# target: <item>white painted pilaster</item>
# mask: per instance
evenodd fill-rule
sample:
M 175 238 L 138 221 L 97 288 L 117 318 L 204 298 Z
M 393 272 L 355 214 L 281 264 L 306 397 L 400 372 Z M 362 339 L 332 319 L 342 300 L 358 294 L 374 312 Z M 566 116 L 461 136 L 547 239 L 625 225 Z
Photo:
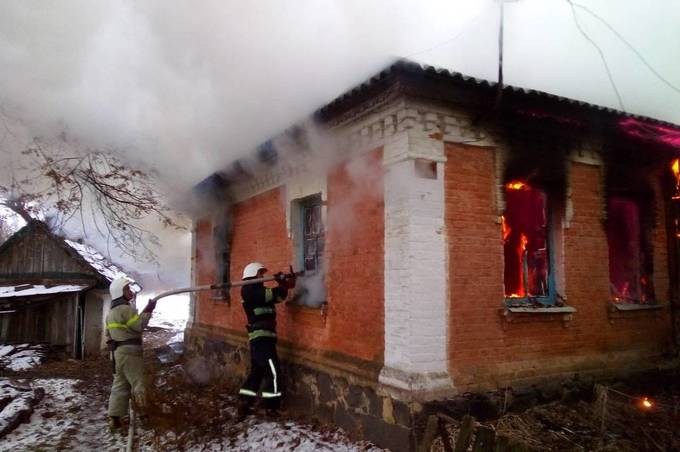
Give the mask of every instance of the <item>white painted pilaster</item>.
M 384 367 L 379 378 L 385 390 L 398 398 L 413 400 L 427 400 L 454 393 L 453 383 L 448 373 L 448 315 L 446 239 L 444 217 L 444 145 L 442 141 L 430 138 L 421 131 L 405 130 L 384 146 L 385 182 L 385 343 Z M 437 170 L 436 179 L 419 177 L 415 171 L 415 158 L 436 162 Z

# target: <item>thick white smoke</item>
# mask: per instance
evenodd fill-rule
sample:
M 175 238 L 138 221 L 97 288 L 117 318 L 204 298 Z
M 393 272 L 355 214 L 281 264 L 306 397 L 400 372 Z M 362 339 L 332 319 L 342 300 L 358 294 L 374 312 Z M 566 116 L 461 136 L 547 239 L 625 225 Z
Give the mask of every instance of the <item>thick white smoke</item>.
M 1 181 L 6 182 L 8 168 L 21 168 L 21 150 L 32 136 L 54 137 L 65 131 L 84 146 L 113 149 L 132 162 L 158 171 L 166 190 L 181 193 L 209 175 L 387 65 L 394 57 L 403 56 L 494 80 L 497 60 L 498 1 L 432 0 L 426 2 L 381 0 L 216 1 L 116 1 L 73 0 L 66 2 L 11 0 L 3 2 L 0 19 L 0 122 Z M 523 0 L 506 4 L 505 81 L 618 108 L 617 102 L 596 51 L 585 41 L 576 28 L 567 1 Z M 612 9 L 606 0 L 581 0 L 619 29 L 668 80 L 680 84 L 678 21 L 680 6 L 672 0 L 658 0 L 652 8 L 644 2 L 621 0 Z M 628 110 L 680 123 L 680 103 L 676 94 L 660 83 L 618 39 L 592 17 L 582 15 L 583 26 L 603 49 Z

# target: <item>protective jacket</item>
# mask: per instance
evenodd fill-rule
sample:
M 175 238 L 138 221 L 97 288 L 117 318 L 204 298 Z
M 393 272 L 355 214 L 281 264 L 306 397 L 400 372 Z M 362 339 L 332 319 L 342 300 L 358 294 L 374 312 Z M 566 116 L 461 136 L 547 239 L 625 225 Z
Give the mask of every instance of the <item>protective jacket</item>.
M 143 330 L 148 323 L 151 317 L 151 313 L 147 312 L 137 313 L 136 309 L 131 306 L 128 301 L 121 297 L 112 301 L 111 308 L 106 319 L 106 336 L 116 342 L 121 342 L 128 341 L 132 339 L 141 339 Z
M 243 308 L 246 314 L 248 323 L 247 327 L 249 340 L 251 341 L 266 337 L 271 338 L 276 338 L 276 313 L 275 304 L 284 300 L 287 296 L 287 289 L 284 287 L 268 288 L 261 283 L 241 287 L 241 292 Z
M 280 368 L 276 348 L 276 315 L 275 304 L 285 300 L 288 291 L 285 287 L 267 288 L 261 283 L 242 287 L 242 302 L 248 321 L 247 327 L 250 346 L 250 371 L 239 392 L 240 403 L 248 409 L 253 406 L 261 387 L 261 395 L 265 402 L 266 409 L 275 409 L 279 408 L 282 391 L 280 376 Z
M 130 305 L 128 301 L 121 297 L 112 301 L 111 309 L 106 318 L 106 337 L 114 342 L 113 358 L 114 362 L 114 376 L 109 403 L 108 412 L 109 416 L 121 417 L 127 415 L 130 396 L 134 397 L 140 409 L 146 405 L 145 388 L 143 374 L 142 339 L 142 332 L 150 320 L 151 312 L 144 312 L 140 314 Z

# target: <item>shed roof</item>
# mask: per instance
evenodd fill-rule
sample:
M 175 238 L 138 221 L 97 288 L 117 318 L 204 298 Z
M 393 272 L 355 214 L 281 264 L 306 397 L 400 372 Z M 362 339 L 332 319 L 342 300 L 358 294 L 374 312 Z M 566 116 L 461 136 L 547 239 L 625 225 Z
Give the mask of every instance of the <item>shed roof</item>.
M 0 255 L 10 251 L 14 245 L 23 238 L 36 231 L 41 231 L 46 234 L 39 237 L 45 237 L 52 240 L 57 243 L 75 260 L 79 262 L 98 276 L 101 281 L 107 285 L 116 278 L 125 277 L 131 280 L 134 283 L 133 290 L 138 291 L 142 288 L 124 271 L 118 266 L 111 262 L 95 248 L 86 244 L 64 238 L 52 232 L 44 222 L 37 220 L 33 220 L 27 224 L 8 239 L 4 243 L 0 245 Z
M 40 295 L 57 294 L 75 292 L 80 292 L 92 286 L 91 285 L 85 284 L 65 284 L 50 286 L 26 284 L 20 285 L 0 286 L 0 299 L 6 298 L 35 296 Z

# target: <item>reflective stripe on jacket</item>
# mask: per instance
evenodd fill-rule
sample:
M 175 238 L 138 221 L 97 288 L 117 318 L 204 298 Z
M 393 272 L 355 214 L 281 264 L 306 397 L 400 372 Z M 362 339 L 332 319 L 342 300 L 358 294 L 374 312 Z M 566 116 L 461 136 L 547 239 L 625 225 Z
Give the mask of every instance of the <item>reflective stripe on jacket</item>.
M 106 323 L 107 335 L 113 340 L 117 342 L 141 338 L 143 329 L 146 327 L 151 317 L 151 313 L 144 312 L 140 314 L 128 303 L 119 304 L 113 303 L 114 307 L 109 312 L 106 318 Z
M 261 283 L 252 285 L 243 286 L 241 290 L 242 302 L 248 321 L 248 334 L 249 340 L 253 340 L 265 337 L 276 338 L 276 313 L 275 304 L 284 300 L 287 296 L 287 289 L 282 287 L 270 288 L 266 287 Z

